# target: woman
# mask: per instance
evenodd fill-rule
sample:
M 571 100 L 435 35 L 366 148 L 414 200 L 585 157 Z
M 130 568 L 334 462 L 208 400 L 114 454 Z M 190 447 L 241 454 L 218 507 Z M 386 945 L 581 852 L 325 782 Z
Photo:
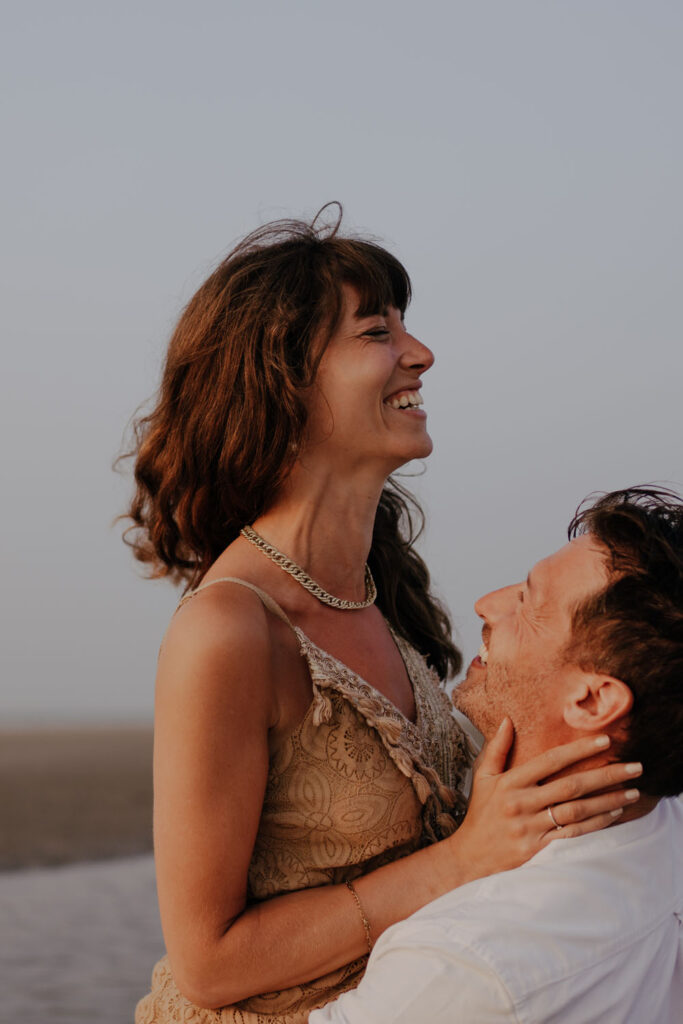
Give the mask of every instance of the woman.
M 377 245 L 299 222 L 283 222 L 258 230 L 237 246 L 192 298 L 171 340 L 157 406 L 138 426 L 137 491 L 131 509 L 136 557 L 190 585 L 164 640 L 159 660 L 155 723 L 155 840 L 160 907 L 168 954 L 154 971 L 152 991 L 138 1006 L 136 1022 L 296 1022 L 359 981 L 371 944 L 385 928 L 458 884 L 521 863 L 555 836 L 602 827 L 625 801 L 620 791 L 566 806 L 567 797 L 615 784 L 626 777 L 621 766 L 539 786 L 535 783 L 591 752 L 590 740 L 537 759 L 532 780 L 502 769 L 513 732 L 506 721 L 482 761 L 466 818 L 461 788 L 469 756 L 439 681 L 460 667 L 447 616 L 430 594 L 427 570 L 410 544 L 407 496 L 386 478 L 401 465 L 431 452 L 420 390 L 434 357 L 404 326 L 411 285 L 403 266 Z M 549 834 L 548 805 L 561 825 L 582 817 L 583 824 Z M 510 818 L 511 802 L 525 809 Z

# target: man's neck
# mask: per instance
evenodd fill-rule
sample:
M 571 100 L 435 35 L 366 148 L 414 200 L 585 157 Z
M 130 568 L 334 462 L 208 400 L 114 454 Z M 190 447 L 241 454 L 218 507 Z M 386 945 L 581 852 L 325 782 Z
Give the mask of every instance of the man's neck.
M 543 739 L 532 736 L 520 737 L 516 735 L 512 750 L 508 759 L 507 767 L 516 767 L 559 744 L 582 738 L 574 732 L 571 736 L 555 736 L 551 739 Z M 570 776 L 577 773 L 599 768 L 618 761 L 618 754 L 610 747 L 606 751 L 574 763 L 562 770 L 548 777 L 547 781 L 552 781 Z M 659 798 L 650 796 L 641 792 L 639 797 L 635 802 L 626 804 L 621 815 L 614 819 L 614 825 L 619 825 L 643 816 L 653 810 Z M 638 788 L 638 778 L 631 782 L 620 783 L 602 788 L 588 795 L 595 796 L 619 789 L 628 790 Z

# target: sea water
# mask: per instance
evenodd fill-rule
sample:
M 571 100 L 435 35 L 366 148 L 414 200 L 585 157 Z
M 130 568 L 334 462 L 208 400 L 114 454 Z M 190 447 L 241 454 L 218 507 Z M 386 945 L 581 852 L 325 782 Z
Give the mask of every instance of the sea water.
M 0 978 L 0 1019 L 25 1024 L 130 1024 L 136 1003 L 149 988 L 152 967 L 164 950 L 159 918 L 152 856 L 147 856 L 0 873 Z

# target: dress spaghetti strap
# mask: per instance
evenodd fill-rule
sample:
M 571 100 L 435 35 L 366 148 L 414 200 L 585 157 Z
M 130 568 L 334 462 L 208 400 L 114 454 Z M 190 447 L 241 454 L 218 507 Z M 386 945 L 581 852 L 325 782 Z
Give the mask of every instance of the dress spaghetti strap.
M 198 593 L 203 590 L 220 583 L 234 583 L 242 586 L 250 590 L 256 594 L 267 609 L 287 625 L 296 633 L 296 628 L 278 603 L 268 594 L 255 585 L 243 579 L 234 577 L 223 577 L 208 582 L 185 594 L 178 603 L 176 610 Z

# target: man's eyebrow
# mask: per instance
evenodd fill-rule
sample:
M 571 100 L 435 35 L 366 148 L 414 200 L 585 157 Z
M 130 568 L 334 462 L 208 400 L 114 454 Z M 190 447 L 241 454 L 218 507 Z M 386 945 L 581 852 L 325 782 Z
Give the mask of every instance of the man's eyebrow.
M 543 570 L 537 571 L 535 566 L 534 569 L 530 570 L 527 576 L 526 581 L 527 590 L 530 598 L 534 605 L 540 606 L 545 600 L 545 587 Z

